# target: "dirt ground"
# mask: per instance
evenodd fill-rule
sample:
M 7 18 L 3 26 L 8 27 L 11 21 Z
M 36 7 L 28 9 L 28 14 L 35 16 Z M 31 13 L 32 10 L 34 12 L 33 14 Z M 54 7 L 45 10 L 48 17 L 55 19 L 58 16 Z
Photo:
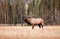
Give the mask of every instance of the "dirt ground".
M 60 26 L 44 26 L 44 28 L 43 29 L 38 27 L 39 26 L 35 26 L 33 30 L 32 27 L 33 26 L 18 26 L 20 25 L 14 26 L 4 26 L 0 25 L 0 39 L 60 39 Z

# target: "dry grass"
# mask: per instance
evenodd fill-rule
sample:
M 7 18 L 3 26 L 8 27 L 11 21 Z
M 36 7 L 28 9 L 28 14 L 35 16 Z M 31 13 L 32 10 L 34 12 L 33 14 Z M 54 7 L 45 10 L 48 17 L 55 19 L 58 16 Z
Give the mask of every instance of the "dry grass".
M 31 26 L 18 26 L 20 25 L 14 26 L 2 26 L 1 24 L 0 29 L 0 39 L 60 39 L 60 26 L 44 26 L 44 28 L 43 29 L 36 26 L 35 26 L 33 30 Z

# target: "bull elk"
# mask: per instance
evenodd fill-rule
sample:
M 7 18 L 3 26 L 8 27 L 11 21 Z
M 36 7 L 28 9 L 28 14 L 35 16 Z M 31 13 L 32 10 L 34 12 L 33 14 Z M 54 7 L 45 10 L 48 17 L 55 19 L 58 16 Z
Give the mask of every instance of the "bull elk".
M 25 17 L 24 21 L 29 24 L 32 25 L 32 29 L 34 29 L 34 25 L 38 25 L 40 29 L 42 27 L 43 29 L 44 24 L 44 20 L 41 18 L 31 18 Z

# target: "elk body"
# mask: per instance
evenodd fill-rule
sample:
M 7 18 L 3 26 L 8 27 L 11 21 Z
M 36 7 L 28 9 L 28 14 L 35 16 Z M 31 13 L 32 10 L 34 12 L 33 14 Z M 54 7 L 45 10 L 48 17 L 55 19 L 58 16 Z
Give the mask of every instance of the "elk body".
M 31 25 L 32 25 L 32 29 L 34 29 L 34 25 L 38 25 L 40 29 L 42 27 L 43 29 L 44 23 L 44 22 L 42 18 L 25 18 L 25 22 Z

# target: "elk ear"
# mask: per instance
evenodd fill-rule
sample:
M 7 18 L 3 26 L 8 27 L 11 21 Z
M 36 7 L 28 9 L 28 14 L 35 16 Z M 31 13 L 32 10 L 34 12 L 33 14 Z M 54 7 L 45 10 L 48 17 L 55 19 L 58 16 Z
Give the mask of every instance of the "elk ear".
M 26 20 L 26 18 L 23 19 Z
M 24 19 L 25 21 L 27 17 L 24 17 Z
M 26 20 L 27 18 L 27 16 L 25 15 L 23 15 L 23 19 Z
M 25 15 L 23 15 L 23 19 L 25 19 Z

